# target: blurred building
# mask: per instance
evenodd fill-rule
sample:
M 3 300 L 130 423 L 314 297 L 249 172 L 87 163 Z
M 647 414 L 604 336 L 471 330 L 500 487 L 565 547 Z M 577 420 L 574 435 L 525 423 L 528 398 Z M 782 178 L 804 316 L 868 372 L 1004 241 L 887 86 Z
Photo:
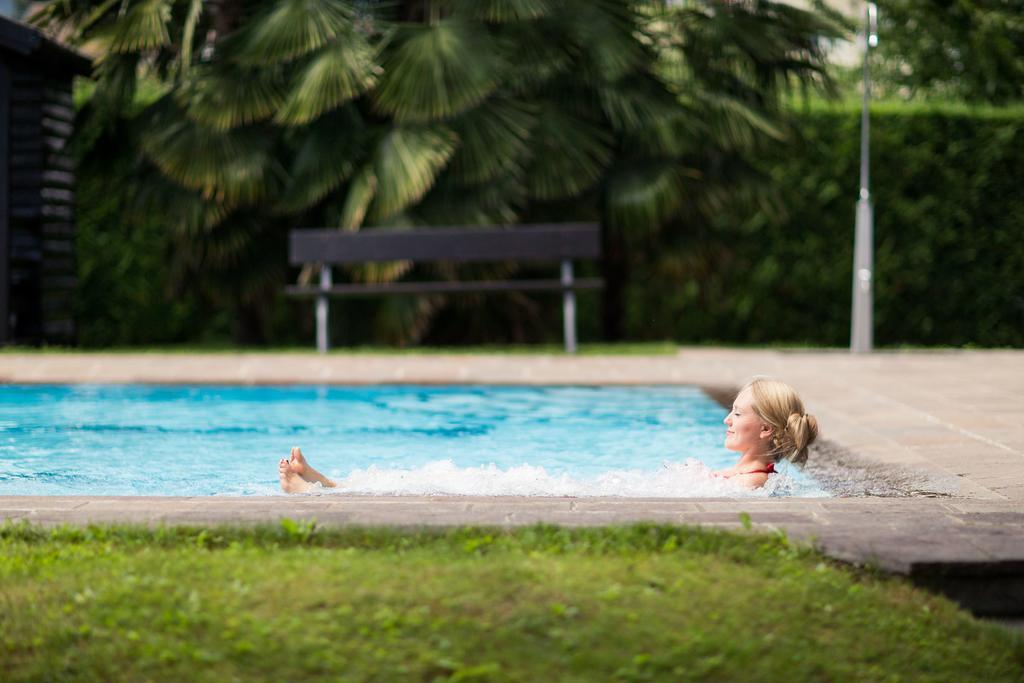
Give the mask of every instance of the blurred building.
M 74 251 L 74 163 L 68 147 L 74 119 L 71 85 L 75 75 L 89 75 L 92 65 L 87 58 L 49 39 L 27 25 L 0 16 L 0 344 L 74 343 L 73 297 L 76 278 Z
M 860 64 L 863 58 L 863 45 L 858 42 L 856 35 L 850 35 L 847 40 L 841 40 L 829 41 L 828 48 L 829 61 L 839 66 L 850 67 Z M 866 5 L 865 0 L 824 0 L 824 4 L 827 8 L 840 14 L 847 19 L 851 20 L 857 25 L 862 24 Z M 815 3 L 811 0 L 778 0 L 792 6 L 807 10 L 813 10 Z

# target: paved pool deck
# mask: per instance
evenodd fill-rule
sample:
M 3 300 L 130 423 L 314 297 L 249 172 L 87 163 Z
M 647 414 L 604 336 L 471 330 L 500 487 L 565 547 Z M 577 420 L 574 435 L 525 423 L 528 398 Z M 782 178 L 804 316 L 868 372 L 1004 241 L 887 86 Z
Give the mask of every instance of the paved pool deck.
M 683 347 L 674 355 L 635 356 L 330 354 L 326 356 L 302 353 L 124 354 L 0 353 L 0 383 L 223 383 L 256 384 L 319 383 L 356 384 L 388 383 L 569 384 L 697 384 L 727 393 L 755 374 L 782 378 L 799 388 L 809 411 L 816 414 L 830 447 L 817 454 L 910 480 L 933 482 L 940 497 L 793 499 L 667 499 L 305 496 L 254 498 L 52 497 L 0 496 L 0 519 L 22 519 L 42 524 L 105 522 L 182 523 L 237 523 L 316 518 L 319 524 L 397 525 L 406 527 L 461 524 L 514 525 L 548 522 L 569 525 L 602 525 L 644 520 L 741 529 L 740 514 L 747 513 L 754 529 L 780 530 L 795 538 L 811 541 L 832 557 L 899 573 L 941 589 L 981 614 L 1024 615 L 1024 351 L 952 351 L 884 352 L 858 357 L 839 351 L 743 350 Z

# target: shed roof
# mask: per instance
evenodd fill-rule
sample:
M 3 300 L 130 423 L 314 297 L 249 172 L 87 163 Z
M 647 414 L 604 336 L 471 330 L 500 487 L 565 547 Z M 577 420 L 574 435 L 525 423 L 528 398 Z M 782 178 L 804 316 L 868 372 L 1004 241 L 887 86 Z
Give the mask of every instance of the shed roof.
M 78 52 L 59 43 L 43 35 L 38 29 L 0 15 L 0 56 L 12 54 L 27 58 L 51 70 L 55 70 L 73 75 L 89 76 L 91 72 L 91 60 Z

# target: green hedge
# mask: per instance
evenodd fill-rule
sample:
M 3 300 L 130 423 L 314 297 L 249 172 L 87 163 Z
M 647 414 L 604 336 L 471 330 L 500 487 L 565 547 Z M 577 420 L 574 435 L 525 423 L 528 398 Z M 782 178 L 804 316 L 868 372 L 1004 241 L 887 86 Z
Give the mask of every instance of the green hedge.
M 1024 346 L 1024 108 L 972 109 L 961 106 L 884 105 L 873 107 L 871 118 L 871 182 L 875 211 L 875 333 L 877 344 Z M 796 115 L 799 139 L 776 145 L 761 161 L 781 202 L 782 211 L 725 210 L 711 226 L 676 226 L 656 246 L 634 255 L 634 269 L 628 293 L 628 337 L 636 339 L 664 338 L 692 342 L 848 344 L 849 336 L 854 209 L 859 183 L 859 107 L 809 108 Z
M 121 184 L 85 172 L 79 172 L 76 190 L 76 252 L 79 282 L 76 292 L 76 313 L 79 344 L 89 347 L 180 342 L 186 341 L 199 332 L 198 299 L 173 291 L 170 266 L 172 245 L 166 230 L 158 219 L 138 224 L 127 222 L 121 216 Z
M 126 180 L 107 177 L 81 169 L 76 190 L 76 252 L 79 281 L 76 293 L 76 319 L 80 346 L 96 348 L 114 346 L 194 344 L 210 346 L 232 346 L 239 337 L 237 330 L 245 321 L 228 288 L 204 275 L 202 263 L 186 267 L 175 256 L 182 236 L 174 233 L 171 220 L 159 215 L 140 217 L 124 213 Z M 267 301 L 270 332 L 263 337 L 279 344 L 297 344 L 312 337 L 311 320 L 307 330 L 296 329 L 289 314 L 295 313 L 284 300 L 282 284 L 276 298 Z

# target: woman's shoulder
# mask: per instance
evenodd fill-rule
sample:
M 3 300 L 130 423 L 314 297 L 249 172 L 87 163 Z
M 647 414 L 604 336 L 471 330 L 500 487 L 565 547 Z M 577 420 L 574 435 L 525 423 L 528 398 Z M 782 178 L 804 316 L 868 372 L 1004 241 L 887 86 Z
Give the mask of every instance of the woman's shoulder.
M 762 471 L 757 471 L 753 472 L 739 472 L 728 478 L 742 486 L 749 488 L 759 488 L 765 484 L 769 479 L 770 473 Z

